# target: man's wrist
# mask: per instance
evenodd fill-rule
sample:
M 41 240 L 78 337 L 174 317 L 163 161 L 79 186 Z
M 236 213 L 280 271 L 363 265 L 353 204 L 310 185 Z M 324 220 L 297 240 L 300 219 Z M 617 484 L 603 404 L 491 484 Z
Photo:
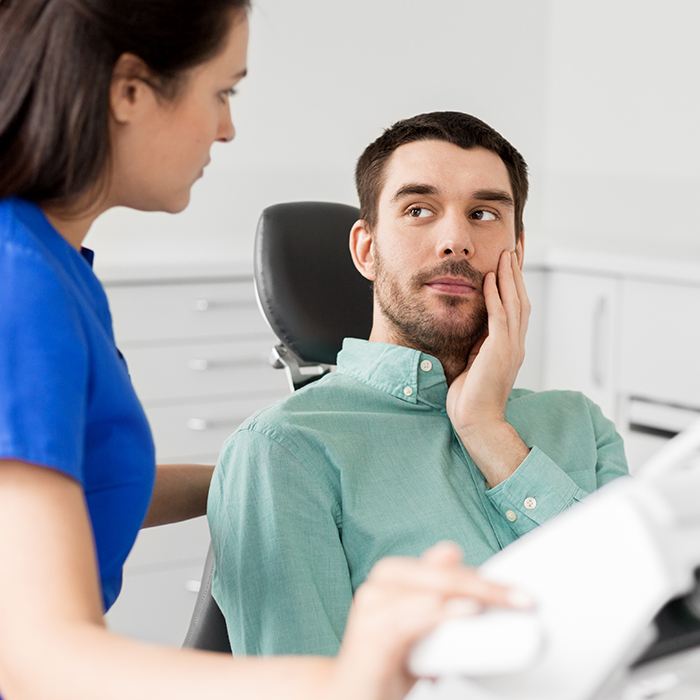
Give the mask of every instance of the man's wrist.
M 492 419 L 462 427 L 458 432 L 461 442 L 487 481 L 488 486 L 492 488 L 510 476 L 524 460 L 529 453 L 529 449 L 515 429 L 504 419 Z

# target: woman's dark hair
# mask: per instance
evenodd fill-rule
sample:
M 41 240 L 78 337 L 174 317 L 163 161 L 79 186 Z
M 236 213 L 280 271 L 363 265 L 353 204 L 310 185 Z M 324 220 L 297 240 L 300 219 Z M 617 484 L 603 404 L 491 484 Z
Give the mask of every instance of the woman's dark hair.
M 365 149 L 356 166 L 356 185 L 360 202 L 360 216 L 372 227 L 376 225 L 378 201 L 383 185 L 383 176 L 386 163 L 395 150 L 404 144 L 424 140 L 442 140 L 466 149 L 480 147 L 493 152 L 499 156 L 507 168 L 514 199 L 515 211 L 516 241 L 524 231 L 523 213 L 528 194 L 528 179 L 526 162 L 518 151 L 503 137 L 491 127 L 476 117 L 461 112 L 445 111 L 422 114 L 395 123 Z
M 208 60 L 219 51 L 236 16 L 249 8 L 250 0 L 0 0 L 0 198 L 15 195 L 36 202 L 54 201 L 68 203 L 102 180 L 110 156 L 109 127 L 109 93 L 115 64 L 121 55 L 128 52 L 140 58 L 149 69 L 149 82 L 166 100 L 175 98 L 183 72 Z

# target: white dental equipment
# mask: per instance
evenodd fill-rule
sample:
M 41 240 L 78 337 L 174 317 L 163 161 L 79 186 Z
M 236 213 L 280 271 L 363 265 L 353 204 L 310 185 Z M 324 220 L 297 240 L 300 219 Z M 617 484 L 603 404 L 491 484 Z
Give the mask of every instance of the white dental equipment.
M 418 675 L 446 679 L 443 684 L 419 686 L 410 697 L 494 700 L 589 700 L 619 697 L 626 670 L 653 638 L 652 621 L 666 602 L 693 589 L 695 571 L 700 565 L 700 421 L 672 440 L 633 478 L 618 479 L 503 550 L 480 568 L 484 576 L 530 593 L 538 603 L 533 613 L 491 611 L 445 624 L 416 645 L 408 666 Z

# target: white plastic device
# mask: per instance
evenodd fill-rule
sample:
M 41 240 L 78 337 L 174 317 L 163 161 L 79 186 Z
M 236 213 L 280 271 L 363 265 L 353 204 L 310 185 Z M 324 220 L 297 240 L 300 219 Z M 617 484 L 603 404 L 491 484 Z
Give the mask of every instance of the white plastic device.
M 444 624 L 432 635 L 415 646 L 410 657 L 410 670 L 419 677 L 433 677 L 467 675 L 473 677 L 526 670 L 533 664 L 541 651 L 544 639 L 543 627 L 536 611 L 490 609 L 473 616 L 454 619 Z
M 462 619 L 457 627 L 451 622 L 437 629 L 416 646 L 408 664 L 412 671 L 423 676 L 466 679 L 464 688 L 451 682 L 447 695 L 444 684 L 420 687 L 412 698 L 515 700 L 589 700 L 614 697 L 609 691 L 650 640 L 652 619 L 667 601 L 689 591 L 695 583 L 693 572 L 700 566 L 700 433 L 700 421 L 673 440 L 634 478 L 618 479 L 503 550 L 479 568 L 485 577 L 521 589 L 537 600 L 537 614 L 529 616 L 534 625 L 516 633 L 512 617 L 487 614 Z M 483 668 L 475 668 L 478 652 Z M 477 652 L 479 639 L 485 643 Z

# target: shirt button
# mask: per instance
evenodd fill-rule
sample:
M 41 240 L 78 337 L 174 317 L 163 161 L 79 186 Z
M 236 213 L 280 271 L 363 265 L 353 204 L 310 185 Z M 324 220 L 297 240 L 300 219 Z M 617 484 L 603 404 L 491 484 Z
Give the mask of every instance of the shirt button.
M 535 509 L 537 506 L 537 502 L 535 498 L 533 497 L 528 497 L 524 500 L 523 504 L 526 509 L 531 510 Z
M 420 364 L 420 368 L 425 372 L 429 372 L 431 371 L 433 366 L 431 361 L 429 360 L 422 360 Z
M 517 516 L 515 512 L 511 510 L 507 510 L 505 514 L 506 517 L 509 522 L 515 522 L 517 518 Z
M 409 386 L 405 386 L 407 387 L 404 387 L 403 392 L 406 397 L 409 397 L 413 395 L 413 388 Z

